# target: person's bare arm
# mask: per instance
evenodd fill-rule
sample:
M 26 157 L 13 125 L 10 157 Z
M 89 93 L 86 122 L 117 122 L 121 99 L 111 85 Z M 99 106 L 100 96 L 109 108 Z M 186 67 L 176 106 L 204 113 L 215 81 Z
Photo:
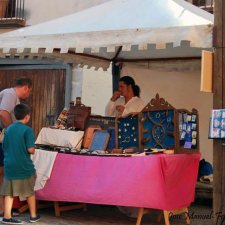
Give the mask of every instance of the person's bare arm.
M 35 148 L 33 147 L 30 148 L 29 147 L 27 151 L 31 154 L 34 154 L 35 152 Z
M 8 127 L 11 123 L 12 125 L 12 121 L 11 116 L 9 112 L 4 110 L 0 110 L 0 118 L 5 128 L 6 127 Z

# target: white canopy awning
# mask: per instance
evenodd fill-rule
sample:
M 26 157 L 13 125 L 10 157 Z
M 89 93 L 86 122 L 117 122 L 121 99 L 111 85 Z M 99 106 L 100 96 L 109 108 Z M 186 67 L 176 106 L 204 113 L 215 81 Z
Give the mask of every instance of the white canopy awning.
M 106 68 L 111 60 L 121 61 L 146 60 L 157 58 L 192 57 L 201 56 L 201 49 L 207 49 L 212 47 L 212 37 L 213 15 L 202 10 L 183 0 L 112 0 L 108 2 L 85 10 L 77 13 L 40 24 L 20 29 L 0 35 L 0 48 L 2 49 L 0 56 L 3 57 L 5 53 L 18 54 L 22 57 L 26 55 L 40 56 L 44 55 L 48 57 L 59 58 L 63 58 L 69 61 L 76 61 L 81 64 L 95 65 Z

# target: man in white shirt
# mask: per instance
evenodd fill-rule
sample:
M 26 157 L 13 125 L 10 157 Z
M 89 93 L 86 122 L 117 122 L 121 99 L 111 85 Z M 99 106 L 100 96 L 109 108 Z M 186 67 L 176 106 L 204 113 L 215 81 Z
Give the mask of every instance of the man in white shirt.
M 113 116 L 111 117 L 120 116 L 125 116 L 131 113 L 135 113 L 139 112 L 145 107 L 145 103 L 144 102 L 140 97 L 140 90 L 139 86 L 135 84 L 135 82 L 133 78 L 129 76 L 125 76 L 119 79 L 119 90 L 114 92 L 113 95 L 107 105 L 106 108 L 105 112 L 106 116 Z

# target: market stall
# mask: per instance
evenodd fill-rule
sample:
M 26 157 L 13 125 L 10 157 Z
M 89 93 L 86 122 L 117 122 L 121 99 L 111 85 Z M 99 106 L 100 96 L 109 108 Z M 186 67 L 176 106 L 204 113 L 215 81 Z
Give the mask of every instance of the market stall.
M 36 149 L 36 153 L 34 157 L 34 161 L 37 171 L 37 176 L 41 175 L 45 180 L 37 179 L 43 186 L 36 189 L 36 196 L 38 200 L 53 201 L 57 207 L 55 205 L 55 212 L 58 217 L 65 208 L 59 206 L 59 202 L 74 202 L 79 203 L 72 208 L 85 207 L 85 203 L 104 204 L 136 207 L 140 208 L 137 224 L 139 225 L 144 212 L 143 208 L 163 210 L 166 224 L 169 224 L 169 218 L 174 212 L 187 213 L 189 206 L 194 199 L 195 188 L 200 157 L 198 142 L 198 115 L 196 111 L 190 112 L 186 110 L 177 110 L 157 94 L 155 98 L 151 100 L 141 112 L 133 116 L 128 116 L 115 119 L 115 123 L 116 137 L 115 135 L 116 148 L 109 150 L 108 145 L 110 133 L 106 130 L 97 129 L 93 131 L 91 138 L 91 143 L 88 149 L 83 149 L 85 132 L 86 134 L 88 129 L 81 131 L 76 131 L 70 124 L 76 124 L 76 120 L 81 117 L 73 117 L 74 121 L 69 120 L 69 128 L 73 130 L 67 130 L 65 112 L 63 114 L 63 118 L 56 121 L 63 121 L 64 129 L 48 128 L 43 128 L 38 137 L 36 143 L 40 149 Z M 120 132 L 126 127 L 125 134 L 140 141 L 136 141 L 135 151 L 131 151 L 134 145 L 134 141 L 124 143 L 120 140 L 125 135 Z M 54 162 L 50 172 L 47 160 L 51 161 L 54 153 Z M 71 104 L 75 113 L 75 109 L 84 106 Z M 46 162 L 46 170 L 42 162 L 41 157 L 44 157 Z M 62 128 L 58 122 L 58 128 Z M 190 126 L 190 130 L 186 127 Z M 46 171 L 45 175 L 42 171 Z M 72 209 L 71 205 L 68 209 Z
M 50 57 L 57 60 L 62 59 L 69 63 L 99 67 L 107 69 L 111 61 L 116 62 L 171 58 L 200 57 L 202 49 L 210 49 L 212 45 L 212 32 L 213 16 L 183 1 L 173 0 L 154 1 L 154 8 L 151 1 L 125 1 L 115 0 L 83 11 L 69 16 L 45 23 L 21 29 L 1 35 L 0 44 L 2 49 L 1 57 L 9 57 L 32 58 Z M 37 191 L 38 199 L 57 201 L 67 201 L 86 202 L 104 204 L 115 204 L 127 206 L 134 206 L 144 208 L 156 208 L 166 211 L 189 206 L 194 197 L 194 190 L 200 154 L 155 155 L 135 157 L 131 156 L 109 156 L 75 155 L 71 151 L 69 155 L 60 153 L 56 157 L 51 176 L 42 190 Z M 61 190 L 68 185 L 73 188 L 73 192 L 69 196 Z M 182 147 L 187 147 L 190 153 L 192 149 L 192 140 Z M 61 191 L 57 196 L 52 196 L 54 188 Z M 178 136 L 179 131 L 174 126 L 173 137 Z M 133 198 L 136 193 L 140 193 L 138 202 Z M 107 195 L 112 192 L 114 186 L 113 199 Z M 174 179 L 175 175 L 180 178 L 179 183 Z M 157 181 L 154 186 L 152 181 L 156 178 L 157 173 Z M 121 186 L 121 178 L 127 181 Z M 133 191 L 127 191 L 127 187 L 133 187 Z M 112 174 L 113 165 L 118 165 L 119 170 L 115 167 Z M 123 13 L 132 10 L 132 14 Z M 200 150 L 196 144 L 196 151 Z M 62 188 L 55 188 L 62 184 Z M 177 199 L 177 193 L 181 195 Z M 133 20 L 134 16 L 138 20 Z M 64 182 L 60 182 L 63 177 Z M 102 189 L 104 193 L 100 194 Z M 104 15 L 112 15 L 108 17 Z

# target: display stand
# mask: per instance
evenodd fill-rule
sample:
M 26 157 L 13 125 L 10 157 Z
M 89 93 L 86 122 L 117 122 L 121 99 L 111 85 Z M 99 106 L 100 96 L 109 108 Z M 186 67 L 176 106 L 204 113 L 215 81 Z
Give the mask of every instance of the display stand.
M 151 100 L 141 112 L 139 115 L 141 124 L 140 141 L 142 150 L 143 149 L 155 148 L 160 149 L 174 149 L 176 153 L 194 153 L 199 152 L 199 125 L 198 112 L 196 109 L 192 109 L 192 112 L 185 109 L 177 109 L 175 108 L 163 98 L 162 98 L 156 93 L 156 97 Z
M 178 123 L 178 128 L 177 133 L 179 134 L 179 138 L 176 139 L 176 146 L 178 146 L 176 149 L 176 153 L 190 153 L 199 152 L 199 119 L 198 112 L 196 109 L 192 109 L 192 111 L 191 112 L 185 109 L 178 109 L 177 111 L 176 109 L 177 116 L 176 116 Z
M 199 143 L 198 136 L 199 138 L 198 121 L 198 112 L 194 109 L 190 112 L 184 109 L 177 110 L 163 98 L 159 97 L 159 94 L 156 94 L 156 97 L 151 100 L 146 106 L 139 114 L 139 120 L 141 123 L 140 129 L 141 129 L 139 138 L 140 138 L 141 149 L 155 148 L 164 149 L 174 149 L 176 153 L 192 153 L 199 152 Z M 166 225 L 170 225 L 169 219 L 172 215 L 185 214 L 186 222 L 188 224 L 190 224 L 190 220 L 188 216 L 188 208 L 178 208 L 180 209 L 168 210 L 163 210 L 164 219 Z M 148 213 L 153 210 L 146 208 L 139 208 L 138 217 L 135 225 L 140 225 L 143 215 Z M 156 220 L 160 221 L 162 214 L 160 214 Z

